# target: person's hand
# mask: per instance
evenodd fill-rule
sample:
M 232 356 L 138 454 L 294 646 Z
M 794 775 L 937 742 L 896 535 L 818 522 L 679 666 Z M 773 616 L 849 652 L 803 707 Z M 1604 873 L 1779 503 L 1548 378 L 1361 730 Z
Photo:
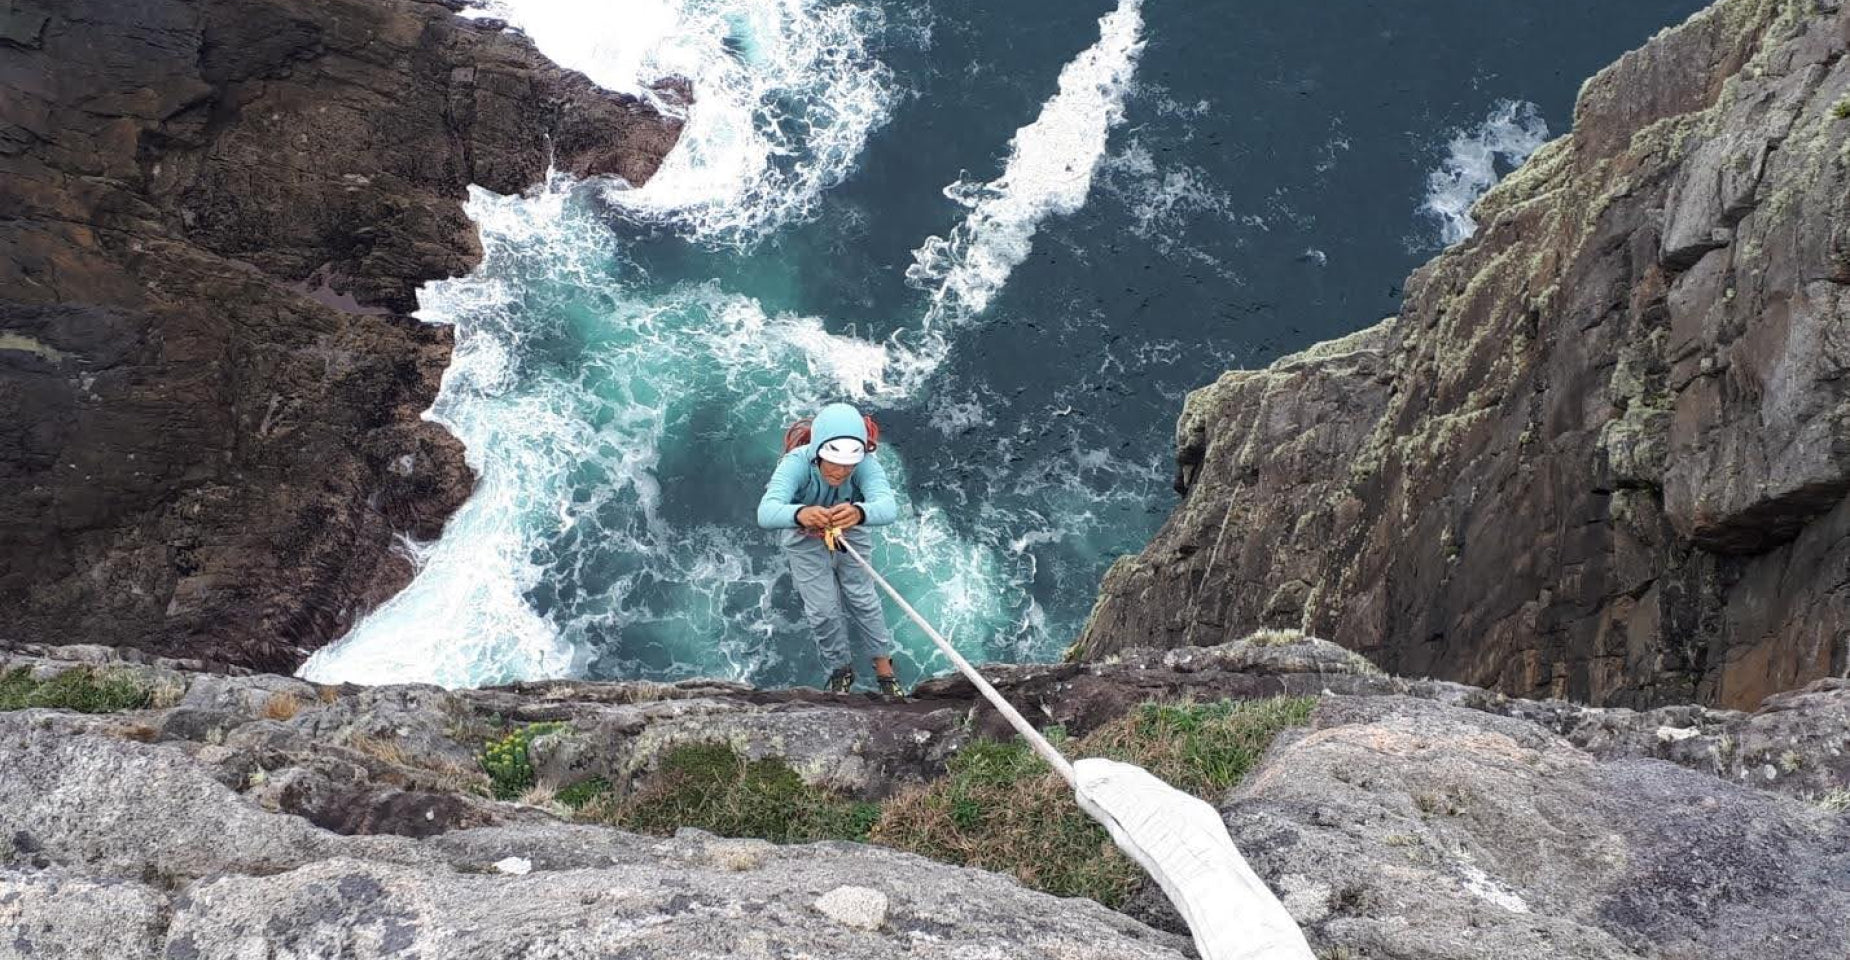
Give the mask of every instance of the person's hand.
M 834 525 L 831 510 L 818 506 L 807 506 L 800 509 L 796 514 L 796 521 L 803 527 L 814 530 L 821 530 Z
M 862 513 L 858 507 L 850 503 L 838 504 L 829 510 L 829 525 L 840 530 L 845 530 L 858 525 L 862 518 Z

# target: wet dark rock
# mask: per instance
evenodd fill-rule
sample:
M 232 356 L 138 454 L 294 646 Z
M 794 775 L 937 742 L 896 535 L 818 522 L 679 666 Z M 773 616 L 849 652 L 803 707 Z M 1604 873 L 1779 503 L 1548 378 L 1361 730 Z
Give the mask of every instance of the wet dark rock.
M 1254 371 L 1234 371 L 1189 396 L 1176 430 L 1180 504 L 1148 548 L 1115 564 L 1074 656 L 1092 660 L 1132 646 L 1212 645 L 1262 627 L 1300 628 L 1362 652 L 1391 674 L 1447 678 L 1522 696 L 1640 707 L 1694 701 L 1750 710 L 1769 695 L 1850 670 L 1850 302 L 1849 126 L 1839 113 L 1850 92 L 1850 13 L 1833 4 L 1723 0 L 1600 73 L 1582 88 L 1572 133 L 1546 146 L 1479 202 L 1479 232 L 1413 274 L 1401 316 Z
M 397 537 L 433 538 L 473 485 L 458 442 L 419 416 L 431 403 L 450 352 L 450 331 L 409 319 L 420 283 L 469 271 L 481 252 L 460 204 L 470 183 L 508 194 L 543 178 L 550 158 L 565 170 L 645 181 L 677 138 L 678 123 L 545 62 L 520 35 L 480 29 L 440 4 L 410 0 L 67 0 L 15 0 L 0 7 L 0 340 L 0 637 L 56 643 L 76 638 L 247 667 L 286 671 L 407 582 L 412 569 L 394 545 Z

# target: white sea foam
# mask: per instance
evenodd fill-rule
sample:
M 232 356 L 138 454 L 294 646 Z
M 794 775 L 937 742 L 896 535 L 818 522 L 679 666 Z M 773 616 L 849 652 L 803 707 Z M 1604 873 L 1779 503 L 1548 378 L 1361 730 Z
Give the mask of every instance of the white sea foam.
M 750 680 L 778 663 L 767 637 L 802 630 L 773 604 L 781 568 L 773 554 L 740 550 L 738 525 L 670 515 L 662 473 L 675 453 L 700 446 L 693 424 L 718 397 L 727 423 L 766 431 L 762 448 L 728 433 L 729 442 L 701 457 L 726 476 L 760 476 L 775 458 L 771 430 L 827 399 L 898 397 L 943 355 L 831 333 L 813 316 L 767 313 L 758 302 L 705 281 L 646 291 L 621 272 L 621 245 L 563 179 L 535 197 L 504 197 L 473 190 L 467 210 L 483 230 L 485 260 L 472 276 L 430 285 L 420 292 L 424 319 L 456 321 L 458 342 L 433 416 L 464 442 L 478 487 L 436 544 L 423 548 L 421 571 L 409 587 L 363 620 L 346 638 L 311 657 L 302 675 L 325 682 L 429 682 L 457 686 L 576 674 L 600 656 L 606 672 L 663 678 L 698 673 Z M 982 543 L 961 540 L 942 513 L 924 510 L 894 528 L 875 553 L 888 573 L 948 628 L 979 636 L 976 626 L 1007 619 L 1002 576 Z M 904 487 L 903 453 L 889 444 L 880 455 L 899 486 Z M 615 653 L 616 639 L 654 638 Z
M 1477 226 L 1470 213 L 1472 206 L 1500 178 L 1499 161 L 1511 168 L 1522 162 L 1549 139 L 1549 131 L 1537 105 L 1525 101 L 1499 100 L 1484 121 L 1472 128 L 1456 131 L 1447 146 L 1447 156 L 1428 178 L 1427 192 L 1420 210 L 1438 223 L 1442 244 L 1449 246 L 1472 236 Z
M 1100 39 L 1061 69 L 1057 92 L 1045 103 L 1035 121 L 1015 132 L 1002 176 L 982 184 L 959 180 L 944 188 L 944 195 L 971 210 L 948 237 L 932 236 L 913 252 L 915 263 L 906 270 L 908 282 L 931 293 L 930 319 L 955 318 L 981 312 L 1005 284 L 1010 273 L 1028 257 L 1037 227 L 1050 215 L 1070 215 L 1084 205 L 1107 144 L 1109 130 L 1123 119 L 1123 100 L 1131 84 L 1142 45 L 1141 0 L 1120 0 L 1118 7 L 1100 19 Z
M 818 317 L 774 312 L 713 282 L 656 283 L 628 263 L 629 252 L 587 201 L 586 187 L 556 179 L 533 197 L 501 197 L 473 190 L 467 209 L 481 231 L 485 258 L 473 274 L 420 290 L 421 318 L 455 324 L 458 345 L 431 416 L 464 442 L 478 487 L 436 544 L 417 546 L 420 568 L 414 583 L 305 665 L 303 675 L 322 681 L 427 682 L 461 686 L 586 673 L 670 679 L 697 673 L 753 680 L 785 667 L 771 639 L 803 631 L 778 587 L 782 564 L 768 546 L 742 544 L 738 518 L 690 512 L 688 483 L 761 475 L 770 468 L 778 426 L 826 398 L 905 404 L 944 362 L 951 344 L 931 326 L 879 342 L 830 331 Z M 746 244 L 808 213 L 817 196 L 846 173 L 892 99 L 891 76 L 867 54 L 875 8 L 807 0 L 640 0 L 616 10 L 584 0 L 501 0 L 489 11 L 524 28 L 548 54 L 611 88 L 654 97 L 646 82 L 669 73 L 692 77 L 696 96 L 681 143 L 649 184 L 604 195 L 619 210 L 711 246 Z M 981 189 L 958 240 L 961 275 L 1001 284 L 1011 243 L 1026 244 L 1039 218 L 1080 205 L 1137 54 L 1137 0 L 1128 0 L 1102 22 L 1101 42 L 1062 73 L 1062 90 L 1016 138 L 1005 177 Z M 1011 556 L 997 533 L 970 537 L 939 507 L 926 503 L 875 541 L 874 560 L 946 632 L 979 656 L 990 630 L 1015 625 L 996 652 L 1045 646 L 1046 621 L 1038 606 L 1008 589 L 1037 575 L 1032 545 Z M 1112 466 L 1077 457 L 1076 468 L 1048 467 L 1050 491 Z M 916 642 L 895 657 L 914 672 L 943 668 L 930 647 Z M 880 456 L 899 489 L 907 487 L 903 441 L 884 444 Z M 1085 508 L 1060 520 L 1082 537 L 1101 523 Z M 994 420 L 975 408 L 936 411 L 975 427 Z M 997 519 L 1043 527 L 1054 521 L 1033 514 Z
M 820 193 L 846 176 L 872 132 L 887 120 L 895 94 L 892 72 L 871 54 L 869 37 L 881 30 L 884 17 L 878 4 L 788 0 L 631 0 L 620 4 L 588 0 L 489 0 L 483 8 L 519 27 L 554 61 L 580 71 L 603 87 L 644 97 L 687 121 L 677 145 L 644 189 L 611 188 L 607 199 L 633 217 L 664 225 L 710 243 L 747 244 L 782 224 L 808 215 Z M 691 105 L 661 95 L 651 84 L 671 76 L 690 80 L 694 93 Z
M 1185 164 L 1158 165 L 1153 155 L 1139 140 L 1133 138 L 1120 150 L 1108 158 L 1104 165 L 1106 189 L 1123 203 L 1132 219 L 1131 232 L 1167 254 L 1175 247 L 1187 221 L 1199 217 L 1234 220 L 1234 201 L 1230 195 L 1212 185 L 1210 175 L 1200 168 Z
M 956 436 L 977 428 L 995 426 L 993 411 L 998 398 L 991 395 L 979 395 L 973 392 L 957 398 L 941 395 L 933 398 L 930 407 L 930 425 L 947 438 Z
M 622 251 L 596 218 L 572 212 L 571 186 L 557 179 L 535 198 L 497 197 L 475 190 L 469 205 L 487 254 L 474 275 L 420 291 L 423 319 L 457 324 L 457 348 L 431 414 L 464 442 L 478 487 L 437 544 L 422 549 L 420 572 L 408 588 L 306 664 L 302 674 L 321 680 L 430 681 L 454 686 L 575 673 L 593 651 L 588 635 L 610 636 L 653 615 L 630 598 L 660 586 L 644 579 L 768 587 L 776 571 L 737 570 L 736 531 L 673 530 L 660 519 L 662 491 L 655 475 L 671 419 L 702 394 L 675 387 L 676 360 L 713 370 L 768 422 L 824 392 L 861 396 L 895 389 L 885 374 L 937 363 L 935 354 L 891 356 L 885 346 L 828 334 L 816 318 L 767 318 L 749 302 L 700 286 L 655 301 L 610 274 Z M 743 245 L 810 211 L 818 195 L 845 175 L 894 97 L 891 73 L 869 53 L 869 35 L 881 26 L 878 6 L 816 0 L 641 0 L 620 4 L 580 0 L 485 0 L 478 12 L 507 19 L 555 61 L 583 72 L 602 87 L 647 98 L 686 120 L 680 142 L 646 186 L 612 186 L 607 197 L 617 209 L 711 244 Z M 589 600 L 577 594 L 591 550 L 573 551 L 581 532 L 593 528 L 615 553 L 660 553 L 659 577 L 619 576 Z M 604 291 L 609 329 L 565 329 L 586 305 L 533 303 L 549 291 Z M 584 342 L 576 371 L 542 369 L 545 344 Z M 651 84 L 668 76 L 692 81 L 693 104 L 660 94 Z M 553 595 L 544 614 L 533 599 L 540 589 Z M 676 549 L 689 542 L 710 544 L 709 551 Z

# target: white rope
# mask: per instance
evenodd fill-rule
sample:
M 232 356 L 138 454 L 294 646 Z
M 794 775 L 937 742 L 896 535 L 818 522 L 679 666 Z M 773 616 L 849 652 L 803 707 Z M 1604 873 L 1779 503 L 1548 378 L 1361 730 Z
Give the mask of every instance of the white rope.
M 973 683 L 984 696 L 1037 753 L 1044 760 L 1071 786 L 1078 787 L 1071 763 L 1042 735 L 929 623 L 845 540 L 841 539 L 838 544 L 864 568 L 915 624 L 919 626 L 963 675 Z
M 1202 960 L 1316 960 L 1300 928 L 1279 900 L 1240 855 L 1215 808 L 1197 797 L 1181 792 L 1137 766 L 1096 758 L 1070 763 L 845 540 L 837 540 L 1033 748 L 1071 786 L 1082 809 L 1105 827 L 1118 846 L 1154 878 L 1187 922 Z

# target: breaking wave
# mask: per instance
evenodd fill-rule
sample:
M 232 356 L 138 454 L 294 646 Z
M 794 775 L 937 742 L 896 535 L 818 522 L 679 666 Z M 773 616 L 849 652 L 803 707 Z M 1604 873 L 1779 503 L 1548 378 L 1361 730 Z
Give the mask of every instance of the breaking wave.
M 931 236 L 913 252 L 914 262 L 906 274 L 909 282 L 931 294 L 931 317 L 981 313 L 1006 283 L 1011 272 L 1028 257 L 1038 225 L 1048 216 L 1072 214 L 1084 205 L 1107 144 L 1109 130 L 1123 119 L 1123 100 L 1132 83 L 1142 44 L 1141 0 L 1121 0 L 1116 9 L 1100 19 L 1100 40 L 1062 68 L 1057 93 L 1044 104 L 1036 120 L 1015 132 L 1001 177 L 980 184 L 961 179 L 944 188 L 943 195 L 971 211 L 948 237 Z
M 1457 131 L 1447 146 L 1447 156 L 1429 176 L 1421 212 L 1438 223 L 1441 244 L 1448 246 L 1465 240 L 1475 232 L 1477 225 L 1469 213 L 1478 199 L 1495 184 L 1504 171 L 1521 164 L 1549 139 L 1549 131 L 1537 105 L 1526 101 L 1503 100 L 1496 103 L 1485 120 L 1473 128 Z

